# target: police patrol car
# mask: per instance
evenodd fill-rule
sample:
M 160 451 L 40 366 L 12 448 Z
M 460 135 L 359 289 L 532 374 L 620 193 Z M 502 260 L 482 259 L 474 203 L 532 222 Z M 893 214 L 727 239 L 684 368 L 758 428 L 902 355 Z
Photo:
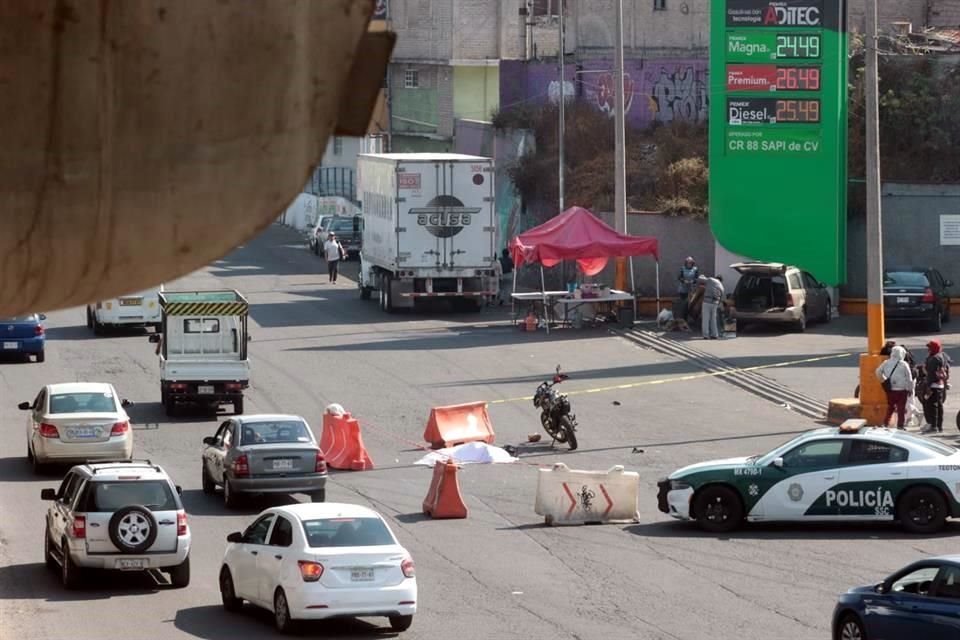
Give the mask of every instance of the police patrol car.
M 960 450 L 937 441 L 896 430 L 863 426 L 863 420 L 852 420 L 837 428 L 822 428 L 805 433 L 764 455 L 713 461 L 684 467 L 659 482 L 658 506 L 661 511 L 681 520 L 695 520 L 703 529 L 713 532 L 730 531 L 746 521 L 899 521 L 907 531 L 928 535 L 943 528 L 947 517 L 960 517 Z

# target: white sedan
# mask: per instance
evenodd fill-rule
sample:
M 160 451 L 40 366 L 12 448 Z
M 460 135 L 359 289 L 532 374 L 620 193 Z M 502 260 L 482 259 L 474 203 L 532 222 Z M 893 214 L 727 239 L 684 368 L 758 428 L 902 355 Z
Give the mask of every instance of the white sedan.
M 59 383 L 45 386 L 32 402 L 21 402 L 18 409 L 31 412 L 26 424 L 27 458 L 38 472 L 46 463 L 72 463 L 103 460 L 131 460 L 133 453 L 133 432 L 125 408 L 133 404 L 128 401 L 119 399 L 115 389 L 110 383 Z
M 228 611 L 238 611 L 244 600 L 273 612 L 276 627 L 282 632 L 291 632 L 298 621 L 342 617 L 387 617 L 394 632 L 409 629 L 416 611 L 417 591 L 414 563 L 408 551 L 400 545 L 387 523 L 377 512 L 359 505 L 331 503 L 301 503 L 264 510 L 245 531 L 230 534 L 219 578 L 223 606 Z

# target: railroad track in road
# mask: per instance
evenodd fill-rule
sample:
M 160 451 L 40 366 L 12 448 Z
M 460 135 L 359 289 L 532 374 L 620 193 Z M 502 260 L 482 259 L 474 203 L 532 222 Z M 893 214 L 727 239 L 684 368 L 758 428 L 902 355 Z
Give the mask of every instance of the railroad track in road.
M 689 362 L 721 380 L 753 395 L 788 409 L 793 412 L 815 420 L 823 420 L 826 416 L 826 402 L 798 392 L 771 378 L 755 371 L 744 370 L 714 355 L 683 343 L 647 330 L 628 329 L 615 332 L 638 345 L 661 354 Z

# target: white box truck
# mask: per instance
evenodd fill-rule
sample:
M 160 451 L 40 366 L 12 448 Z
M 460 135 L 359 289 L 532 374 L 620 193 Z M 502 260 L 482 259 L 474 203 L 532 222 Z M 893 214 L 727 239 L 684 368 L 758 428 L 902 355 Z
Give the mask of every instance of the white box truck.
M 386 312 L 413 307 L 418 298 L 451 297 L 462 306 L 480 309 L 485 297 L 496 293 L 493 261 L 496 257 L 493 159 L 483 157 L 445 153 L 359 154 L 357 165 L 357 188 L 364 221 L 359 283 L 362 299 L 369 299 L 378 290 L 380 307 Z

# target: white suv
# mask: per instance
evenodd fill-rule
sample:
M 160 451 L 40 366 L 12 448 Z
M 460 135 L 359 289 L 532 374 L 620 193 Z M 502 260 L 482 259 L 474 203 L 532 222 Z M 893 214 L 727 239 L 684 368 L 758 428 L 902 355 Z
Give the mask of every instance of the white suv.
M 63 585 L 70 590 L 80 585 L 84 568 L 130 571 L 157 569 L 169 572 L 171 585 L 181 589 L 189 584 L 191 535 L 185 510 L 180 499 L 181 488 L 174 484 L 162 468 L 147 461 L 122 461 L 80 465 L 71 468 L 58 490 L 42 489 L 41 498 L 53 502 L 47 513 L 44 541 L 44 556 L 47 567 L 59 569 Z

